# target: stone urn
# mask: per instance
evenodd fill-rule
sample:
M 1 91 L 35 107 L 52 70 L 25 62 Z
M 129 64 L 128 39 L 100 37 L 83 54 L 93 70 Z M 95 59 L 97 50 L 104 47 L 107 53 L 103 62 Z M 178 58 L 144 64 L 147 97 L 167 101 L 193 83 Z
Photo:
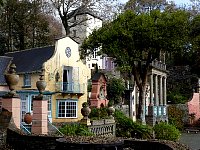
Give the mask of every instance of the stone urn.
M 90 119 L 88 117 L 91 111 L 91 109 L 89 107 L 87 102 L 84 102 L 82 105 L 83 108 L 81 110 L 81 114 L 83 115 L 83 119 Z
M 30 112 L 29 112 L 25 114 L 24 118 L 24 122 L 27 124 L 31 124 L 32 120 L 32 116 Z
M 107 111 L 110 118 L 114 119 L 113 114 L 114 116 L 115 109 L 112 105 L 108 107 Z
M 11 95 L 15 95 L 16 94 L 15 89 L 15 88 L 19 81 L 19 75 L 15 74 L 17 72 L 15 71 L 16 67 L 15 64 L 11 64 L 9 70 L 7 74 L 5 74 L 5 79 L 8 86 L 10 90 L 9 94 Z
M 44 80 L 44 76 L 43 78 L 44 74 L 44 69 L 42 69 L 42 73 L 40 75 L 40 79 L 39 77 L 40 80 L 36 82 L 36 86 L 39 91 L 40 95 L 39 93 L 39 96 L 42 96 L 42 94 L 44 91 L 47 85 L 45 81 Z

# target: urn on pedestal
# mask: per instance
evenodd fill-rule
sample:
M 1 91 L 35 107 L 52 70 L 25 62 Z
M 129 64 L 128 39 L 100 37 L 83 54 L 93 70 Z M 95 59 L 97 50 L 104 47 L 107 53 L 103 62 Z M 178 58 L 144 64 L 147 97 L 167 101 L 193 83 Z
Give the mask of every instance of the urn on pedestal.
M 42 68 L 42 71 L 40 75 L 40 79 L 39 77 L 40 80 L 36 82 L 36 87 L 38 88 L 40 95 L 39 93 L 38 98 L 41 97 L 39 98 L 43 98 L 43 93 L 46 87 L 46 82 L 44 80 L 44 68 Z
M 84 102 L 82 105 L 83 108 L 81 110 L 81 114 L 84 116 L 83 119 L 88 119 L 89 113 L 90 115 L 91 109 L 89 107 L 87 102 Z
M 15 70 L 16 68 L 15 64 L 11 64 L 9 68 L 9 70 L 7 74 L 5 74 L 5 79 L 8 86 L 10 90 L 10 91 L 7 96 L 14 97 L 12 96 L 16 96 L 16 93 L 15 88 L 19 81 L 19 75 L 17 75 Z
M 91 111 L 91 108 L 90 110 L 89 106 L 87 102 L 84 102 L 82 105 L 83 108 L 81 110 L 81 114 L 83 115 L 83 119 L 82 117 L 81 122 L 82 124 L 91 125 L 90 120 L 88 117 Z
M 114 116 L 115 109 L 112 104 L 112 103 L 108 105 L 108 109 L 107 110 L 108 114 L 111 119 L 114 119 L 113 114 Z

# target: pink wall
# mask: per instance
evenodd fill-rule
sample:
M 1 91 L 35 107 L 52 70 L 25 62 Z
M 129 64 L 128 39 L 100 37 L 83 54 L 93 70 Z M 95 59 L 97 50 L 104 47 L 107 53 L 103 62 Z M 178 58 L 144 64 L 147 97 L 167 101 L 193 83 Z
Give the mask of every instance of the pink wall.
M 0 85 L 0 91 L 8 91 L 9 89 L 7 85 Z
M 90 105 L 91 107 L 95 107 L 100 108 L 101 104 L 103 104 L 103 106 L 107 106 L 108 102 L 109 102 L 106 98 L 107 94 L 106 81 L 103 75 L 101 75 L 99 79 L 97 80 L 99 81 L 92 81 L 92 87 L 90 99 Z M 100 99 L 100 88 L 102 85 L 104 93 L 105 98 L 104 99 Z M 100 82 L 101 80 L 101 84 Z
M 188 104 L 189 114 L 195 113 L 195 120 L 198 120 L 200 117 L 200 94 L 198 93 L 194 93 L 192 100 L 187 103 Z

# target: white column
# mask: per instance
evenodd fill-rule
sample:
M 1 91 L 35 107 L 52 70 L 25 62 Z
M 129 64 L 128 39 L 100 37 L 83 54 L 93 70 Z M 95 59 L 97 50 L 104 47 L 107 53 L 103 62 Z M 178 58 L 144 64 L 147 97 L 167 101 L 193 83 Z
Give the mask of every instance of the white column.
M 160 74 L 160 80 L 159 89 L 160 87 L 159 92 L 159 105 L 163 105 L 163 90 L 162 86 L 163 88 L 162 81 L 162 76 Z
M 155 90 L 154 94 L 154 98 L 155 102 L 154 101 L 155 106 L 158 106 L 158 79 L 156 74 L 155 76 L 155 87 L 154 92 Z
M 163 89 L 164 87 L 163 94 L 163 104 L 165 107 L 167 103 L 166 96 L 166 79 L 168 78 L 164 77 L 164 82 Z
M 153 74 L 151 74 L 150 77 L 150 104 L 148 105 L 153 106 Z

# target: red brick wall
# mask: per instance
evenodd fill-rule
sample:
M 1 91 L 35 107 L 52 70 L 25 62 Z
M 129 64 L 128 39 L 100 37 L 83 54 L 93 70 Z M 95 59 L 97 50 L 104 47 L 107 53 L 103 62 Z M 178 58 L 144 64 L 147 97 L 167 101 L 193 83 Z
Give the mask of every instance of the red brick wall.
M 194 93 L 192 100 L 187 103 L 188 104 L 189 114 L 195 113 L 195 120 L 198 120 L 200 117 L 200 94 L 198 93 Z

